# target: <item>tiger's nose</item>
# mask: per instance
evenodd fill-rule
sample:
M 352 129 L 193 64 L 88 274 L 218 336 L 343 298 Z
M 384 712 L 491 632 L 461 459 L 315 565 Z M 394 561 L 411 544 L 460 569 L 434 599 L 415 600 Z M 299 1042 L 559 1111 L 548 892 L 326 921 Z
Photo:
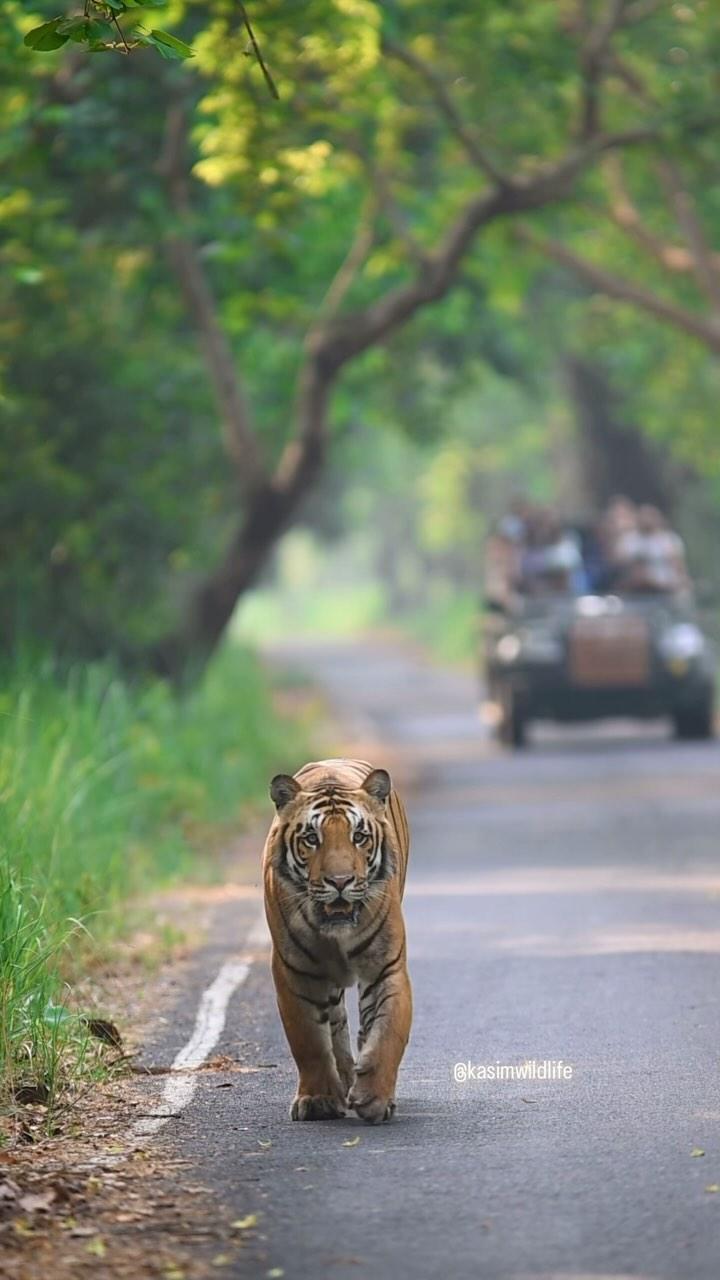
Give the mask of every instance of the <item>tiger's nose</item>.
M 339 894 L 354 880 L 354 875 L 331 876 L 326 876 L 325 879 L 326 883 L 336 888 Z

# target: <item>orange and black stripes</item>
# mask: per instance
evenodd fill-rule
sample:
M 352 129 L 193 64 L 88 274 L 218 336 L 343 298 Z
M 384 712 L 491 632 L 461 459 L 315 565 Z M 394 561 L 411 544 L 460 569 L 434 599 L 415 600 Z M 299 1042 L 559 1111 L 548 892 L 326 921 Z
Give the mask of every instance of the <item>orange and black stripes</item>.
M 323 1119 L 342 1114 L 348 1105 L 371 1123 L 392 1116 L 396 1075 L 410 1028 L 412 1001 L 406 966 L 405 932 L 401 906 L 408 862 L 409 834 L 404 808 L 386 772 L 360 760 L 338 759 L 307 764 L 293 777 L 277 774 L 270 787 L 278 811 L 266 841 L 264 860 L 265 906 L 273 944 L 272 967 L 281 1017 L 299 1071 L 298 1092 L 291 1111 L 294 1119 Z M 343 989 L 359 983 L 360 1028 L 357 1065 L 352 1059 Z

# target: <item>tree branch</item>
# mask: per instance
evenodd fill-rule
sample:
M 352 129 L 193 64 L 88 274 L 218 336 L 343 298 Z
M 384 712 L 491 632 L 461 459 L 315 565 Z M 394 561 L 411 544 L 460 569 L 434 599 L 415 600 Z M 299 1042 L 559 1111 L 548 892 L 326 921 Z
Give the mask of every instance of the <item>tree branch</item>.
M 629 3 L 621 19 L 620 26 L 625 27 L 638 24 L 654 14 L 660 8 L 664 5 L 665 0 L 634 0 L 634 3 Z
M 720 354 L 720 325 L 647 289 L 643 286 L 600 268 L 556 241 L 539 236 L 524 224 L 517 229 L 518 237 L 546 257 L 569 269 L 575 275 L 593 288 L 609 297 L 629 304 L 661 321 L 668 323 L 703 342 L 713 353 Z
M 579 137 L 586 139 L 595 135 L 601 127 L 600 110 L 600 94 L 606 68 L 610 42 L 621 21 L 627 0 L 608 0 L 604 14 L 594 23 L 589 22 L 586 15 L 587 4 L 581 6 L 584 15 L 585 37 L 581 46 L 579 59 L 583 88 Z
M 600 136 L 569 152 L 554 164 L 544 166 L 531 177 L 520 178 L 470 200 L 447 231 L 444 240 L 436 251 L 427 255 L 422 270 L 408 283 L 392 289 L 367 308 L 338 317 L 333 324 L 317 330 L 310 335 L 309 349 L 317 360 L 333 375 L 347 362 L 388 337 L 423 306 L 444 296 L 455 280 L 460 262 L 483 227 L 495 221 L 539 208 L 567 197 L 578 174 L 599 154 L 618 145 L 644 141 L 647 135 L 645 131 L 630 130 L 623 134 Z
M 375 242 L 375 234 L 374 221 L 369 201 L 364 201 L 354 239 L 346 255 L 327 289 L 319 309 L 319 318 L 314 328 L 323 327 L 337 315 L 349 291 Z
M 187 123 L 184 105 L 176 101 L 168 107 L 163 148 L 156 169 L 164 180 L 170 205 L 175 216 L 176 226 L 166 237 L 167 252 L 175 272 L 207 366 L 221 418 L 225 448 L 244 490 L 252 489 L 265 473 L 248 406 L 237 371 L 232 351 L 217 314 L 217 304 L 205 272 L 197 246 L 188 228 L 191 215 L 187 166 Z
M 506 179 L 478 144 L 465 124 L 448 91 L 441 75 L 418 55 L 406 47 L 385 36 L 382 40 L 382 51 L 402 63 L 423 80 L 429 89 L 442 116 L 474 165 L 480 170 L 496 185 L 504 185 Z
M 679 171 L 674 163 L 665 157 L 658 160 L 658 170 L 664 190 L 688 246 L 692 267 L 698 286 L 707 298 L 714 315 L 720 317 L 720 274 L 716 257 L 709 244 L 704 229 L 696 211 L 694 199 L 684 186 Z
M 407 221 L 392 192 L 389 177 L 382 167 L 378 164 L 356 134 L 345 138 L 346 146 L 359 160 L 363 166 L 378 210 L 383 213 L 391 227 L 394 234 L 405 249 L 409 260 L 418 267 L 423 268 L 426 260 L 426 255 L 407 225 Z
M 611 155 L 606 162 L 605 171 L 611 198 L 608 207 L 591 206 L 594 214 L 605 214 L 621 230 L 636 242 L 665 269 L 675 273 L 689 273 L 693 268 L 692 256 L 684 246 L 665 241 L 645 224 L 626 187 L 619 158 Z

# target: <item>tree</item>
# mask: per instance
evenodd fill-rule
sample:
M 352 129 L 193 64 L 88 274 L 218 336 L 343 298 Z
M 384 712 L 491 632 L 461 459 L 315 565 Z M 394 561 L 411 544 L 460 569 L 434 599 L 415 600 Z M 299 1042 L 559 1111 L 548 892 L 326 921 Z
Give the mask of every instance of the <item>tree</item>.
M 667 453 L 624 413 L 604 367 L 599 361 L 566 354 L 564 361 L 564 370 L 576 418 L 579 460 L 589 514 L 599 515 L 614 495 L 623 494 L 636 503 L 653 503 L 671 517 L 677 516 L 678 494 L 683 476 L 681 468 L 673 464 Z
M 96 322 L 107 343 L 81 340 L 72 309 L 65 308 L 66 342 L 80 355 L 117 344 L 116 358 L 88 371 L 93 384 L 107 383 L 115 407 L 122 403 L 128 367 L 138 375 L 123 449 L 164 429 L 154 399 L 158 373 L 176 366 L 176 447 L 166 454 L 169 484 L 186 468 L 186 489 L 197 481 L 201 510 L 183 510 L 179 554 L 158 543 L 158 576 L 143 580 L 142 601 L 157 598 L 162 562 L 179 563 L 192 542 L 190 589 L 184 620 L 155 643 L 135 646 L 171 674 L 212 652 L 242 592 L 255 582 L 281 533 L 298 517 L 327 458 L 333 435 L 359 415 L 376 421 L 401 382 L 397 352 L 413 353 L 431 307 L 436 335 L 453 335 L 458 284 L 467 300 L 468 334 L 452 337 L 457 350 L 470 341 L 475 325 L 487 335 L 495 278 L 517 270 L 518 254 L 501 227 L 547 209 L 573 211 L 588 194 L 598 159 L 682 130 L 684 115 L 672 98 L 642 103 L 609 68 L 616 56 L 652 64 L 665 19 L 646 3 L 577 4 L 401 3 L 379 6 L 368 0 L 311 0 L 289 25 L 287 3 L 265 0 L 259 34 L 282 96 L 278 106 L 269 101 L 259 68 L 246 57 L 237 8 L 227 0 L 176 6 L 183 35 L 192 40 L 199 80 L 169 66 L 160 76 L 139 51 L 132 59 L 86 59 L 74 49 L 59 66 L 32 75 L 42 106 L 34 144 L 40 164 L 29 164 L 20 140 L 15 158 L 17 179 L 55 211 L 42 227 L 42 254 L 54 281 L 91 270 L 98 294 Z M 206 459 L 207 390 L 200 386 L 179 299 L 196 336 L 222 427 L 231 480 L 223 486 L 219 466 Z M 32 273 L 39 253 L 20 214 L 15 222 L 15 264 Z M 46 289 L 35 319 L 47 336 L 57 290 Z M 33 388 L 26 375 L 15 402 L 34 410 L 38 364 Z M 210 545 L 225 533 L 227 547 L 219 565 L 209 567 Z M 163 598 L 178 605 L 181 583 L 173 568 Z M 33 100 L 26 96 L 21 132 L 32 131 Z M 412 421 L 414 368 L 407 375 L 406 416 Z M 56 381 L 54 392 L 75 423 L 70 396 Z M 129 356 L 148 338 L 157 360 Z M 152 609 L 155 634 L 171 611 Z M 102 307 L 105 272 L 114 308 Z M 192 385 L 184 421 L 183 377 Z M 16 292 L 18 315 L 31 312 Z M 19 390 L 14 366 L 7 385 Z
M 574 109 L 561 113 L 556 102 L 505 130 L 502 158 L 481 144 L 448 90 L 451 77 L 441 65 L 443 53 L 450 66 L 467 34 L 470 10 L 456 5 L 442 28 L 445 47 L 430 33 L 435 12 L 423 13 L 425 26 L 401 43 L 393 30 L 414 17 L 412 8 L 395 7 L 383 33 L 378 9 L 366 2 L 348 6 L 376 55 L 366 58 L 379 108 L 374 112 L 360 109 L 358 98 L 370 91 L 366 67 L 358 74 L 338 75 L 335 50 L 311 42 L 309 54 L 293 61 L 292 76 L 313 107 L 312 80 L 329 85 L 334 115 L 323 121 L 328 143 L 347 166 L 351 159 L 361 165 L 363 194 L 355 233 L 305 335 L 291 431 L 274 465 L 264 459 L 237 367 L 225 340 L 216 302 L 194 239 L 187 229 L 191 220 L 184 110 L 175 104 L 169 109 L 162 167 L 178 227 L 169 240 L 170 257 L 202 347 L 242 498 L 242 514 L 221 563 L 195 593 L 185 625 L 159 647 L 158 658 L 165 670 L 176 671 L 190 655 L 206 656 L 218 642 L 242 593 L 255 582 L 279 536 L 289 526 L 322 467 L 328 449 L 330 396 L 344 367 L 388 340 L 423 309 L 445 297 L 481 231 L 500 221 L 570 198 L 577 180 L 600 155 L 656 138 L 659 125 L 650 111 L 620 130 L 605 126 L 605 63 L 615 37 L 644 19 L 645 7 L 615 1 L 593 12 L 584 4 L 577 25 L 559 36 L 544 5 L 539 27 L 534 6 L 518 5 L 512 21 L 555 42 L 554 55 L 573 84 Z M 437 196 L 450 166 L 462 158 L 464 192 L 451 202 L 441 196 L 418 236 L 414 208 L 403 199 L 418 168 L 436 170 L 433 194 Z M 377 290 L 363 305 L 345 306 L 373 246 L 382 243 L 401 255 L 402 280 Z M 489 31 L 495 58 L 509 31 L 489 5 L 483 13 L 473 56 Z M 533 138 L 536 147 L 560 150 L 552 160 L 510 154 L 514 135 Z M 417 129 L 416 172 L 397 184 L 394 176 L 407 165 L 403 150 L 404 135 Z M 388 124 L 387 103 L 408 111 L 400 130 Z M 453 214 L 443 215 L 446 203 L 456 204 Z
M 715 130 L 718 120 L 712 74 L 718 43 L 717 27 L 703 25 L 704 5 L 675 5 L 665 17 L 664 70 L 671 73 L 670 87 L 683 102 L 681 130 L 669 129 L 663 148 L 650 148 L 645 162 L 635 166 L 632 175 L 619 154 L 604 157 L 594 198 L 585 206 L 593 221 L 589 224 L 579 209 L 580 236 L 558 238 L 541 234 L 526 225 L 518 230 L 522 239 L 549 259 L 567 269 L 592 290 L 631 307 L 700 341 L 713 355 L 720 354 L 720 251 L 712 244 L 712 231 L 720 212 L 720 199 L 716 181 Z M 659 109 L 663 64 L 639 66 L 614 52 L 606 62 L 607 72 L 617 77 L 640 108 Z M 604 233 L 605 251 L 598 255 L 592 242 Z M 571 241 L 583 239 L 591 243 L 591 253 L 577 248 Z M 607 264 L 617 258 L 620 269 Z

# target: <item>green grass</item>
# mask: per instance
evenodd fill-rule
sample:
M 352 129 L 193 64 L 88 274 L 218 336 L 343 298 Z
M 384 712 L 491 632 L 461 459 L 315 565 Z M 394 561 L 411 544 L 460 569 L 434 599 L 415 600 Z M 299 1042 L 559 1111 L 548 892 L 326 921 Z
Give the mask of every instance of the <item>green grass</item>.
M 98 947 L 127 927 L 126 902 L 151 887 L 192 871 L 208 872 L 207 842 L 219 825 L 237 822 L 247 805 L 265 794 L 269 775 L 300 762 L 302 731 L 277 715 L 264 671 L 248 651 L 229 645 L 209 668 L 201 684 L 180 700 L 160 681 L 133 688 L 107 668 L 95 665 L 60 675 L 50 661 L 21 658 L 0 671 L 0 1101 L 8 1105 L 19 1087 L 40 1083 L 54 1100 L 64 1074 L 87 1067 L 87 1039 L 65 979 L 72 974 L 71 955 L 80 943 L 85 955 L 89 936 Z
M 235 624 L 237 634 L 255 642 L 271 642 L 286 636 L 337 638 L 361 634 L 377 627 L 391 628 L 420 642 L 439 660 L 454 663 L 475 660 L 479 631 L 479 610 L 477 594 L 450 584 L 434 584 L 433 596 L 421 607 L 396 614 L 388 614 L 384 604 L 382 589 L 378 584 L 361 582 L 340 587 L 321 586 L 303 596 L 287 587 L 254 593 L 243 607 Z
M 452 663 L 475 662 L 479 642 L 480 626 L 478 600 L 475 594 L 450 586 L 439 593 L 423 608 L 405 615 L 400 623 L 401 629 L 425 646 L 440 661 Z
M 320 636 L 337 638 L 354 635 L 370 628 L 383 619 L 383 605 L 382 590 L 376 583 L 363 583 L 315 587 L 311 590 L 286 586 L 281 590 L 270 588 L 252 593 L 239 611 L 234 626 L 237 634 L 259 643 L 276 640 L 288 635 L 304 637 Z

